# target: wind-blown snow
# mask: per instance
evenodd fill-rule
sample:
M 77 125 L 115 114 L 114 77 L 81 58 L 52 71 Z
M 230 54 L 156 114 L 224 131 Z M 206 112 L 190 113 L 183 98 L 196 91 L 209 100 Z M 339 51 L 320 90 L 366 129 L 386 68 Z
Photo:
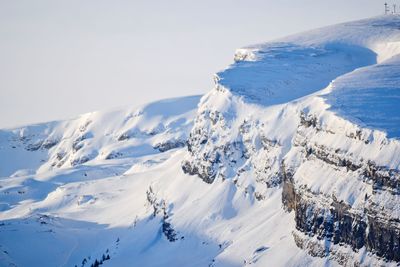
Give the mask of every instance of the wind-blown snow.
M 363 126 L 384 130 L 389 133 L 390 137 L 400 137 L 398 130 L 400 111 L 394 107 L 399 103 L 398 96 L 399 79 L 398 70 L 400 59 L 395 55 L 400 54 L 400 16 L 387 16 L 374 19 L 341 24 L 287 37 L 274 42 L 238 49 L 235 56 L 236 62 L 225 70 L 217 74 L 218 83 L 223 87 L 227 88 L 235 95 L 242 97 L 245 102 L 260 104 L 266 106 L 285 103 L 322 90 L 334 81 L 333 92 L 329 98 L 329 104 L 336 103 L 332 110 L 336 111 L 347 118 L 364 122 Z M 352 81 L 351 74 L 339 79 L 338 77 L 362 67 L 367 67 L 362 70 L 357 71 Z M 364 111 L 374 107 L 374 115 Z M 381 88 L 373 88 L 372 84 L 380 83 Z M 358 95 L 358 101 L 350 101 L 354 95 Z M 392 100 L 381 99 L 390 96 Z
M 238 95 L 244 96 L 245 101 L 265 105 L 270 105 L 286 103 L 325 88 L 333 79 L 356 68 L 372 64 L 376 62 L 375 53 L 363 47 L 351 46 L 343 44 L 326 44 L 318 46 L 305 46 L 294 43 L 286 42 L 278 42 L 265 45 L 257 49 L 256 54 L 256 60 L 248 61 L 238 61 L 231 67 L 218 74 L 219 80 L 219 84 L 230 89 L 231 92 Z
M 400 101 L 400 57 L 397 56 L 380 64 L 365 68 L 359 70 L 339 78 L 332 84 L 332 92 L 326 96 L 327 102 L 331 105 L 330 109 L 343 117 L 353 121 L 363 126 L 384 131 L 388 134 L 388 137 L 400 138 L 400 111 L 399 107 Z
M 278 172 L 282 161 L 297 171 L 294 177 L 297 183 L 309 186 L 310 192 L 328 196 L 333 195 L 339 200 L 354 206 L 354 210 L 362 210 L 365 194 L 371 195 L 372 185 L 359 182 L 355 175 L 330 167 L 317 158 L 303 163 L 297 144 L 321 147 L 353 160 L 363 159 L 391 169 L 400 169 L 400 93 L 400 56 L 400 17 L 386 16 L 328 27 L 292 36 L 274 42 L 238 49 L 234 63 L 216 75 L 216 88 L 201 98 L 197 96 L 158 101 L 138 108 L 85 114 L 75 119 L 0 130 L 0 266 L 88 266 L 101 259 L 105 266 L 241 266 L 249 264 L 260 266 L 337 266 L 337 262 L 324 258 L 312 257 L 296 246 L 291 232 L 295 229 L 294 214 L 282 210 Z M 211 185 L 182 172 L 183 161 L 205 166 L 218 175 Z M 399 197 L 385 192 L 374 196 L 395 218 L 400 218 Z M 361 250 L 350 255 L 366 264 L 375 264 L 383 262 Z M 316 129 L 300 127 L 302 117 L 315 120 Z M 189 138 L 199 142 L 190 155 L 187 145 Z M 220 167 L 207 165 L 213 156 Z M 217 156 L 211 152 L 225 149 L 226 154 Z M 231 144 L 238 145 L 233 152 Z

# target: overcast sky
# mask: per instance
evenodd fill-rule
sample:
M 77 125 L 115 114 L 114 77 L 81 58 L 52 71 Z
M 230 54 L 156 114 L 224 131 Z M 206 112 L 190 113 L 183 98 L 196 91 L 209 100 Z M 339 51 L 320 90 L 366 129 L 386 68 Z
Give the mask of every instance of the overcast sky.
M 21 124 L 68 118 L 90 111 L 111 109 L 120 106 L 134 106 L 158 99 L 185 95 L 202 94 L 212 89 L 212 75 L 232 62 L 234 50 L 242 46 L 262 42 L 301 31 L 340 22 L 383 14 L 383 0 L 236 0 L 166 1 L 78 0 L 74 1 L 38 0 L 0 0 L 0 128 L 13 127 Z

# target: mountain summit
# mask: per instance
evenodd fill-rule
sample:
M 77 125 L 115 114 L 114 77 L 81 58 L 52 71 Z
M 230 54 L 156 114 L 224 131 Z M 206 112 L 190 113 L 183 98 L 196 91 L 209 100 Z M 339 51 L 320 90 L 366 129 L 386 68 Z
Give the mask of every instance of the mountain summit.
M 215 88 L 205 95 L 163 100 L 136 108 L 85 114 L 75 119 L 0 130 L 0 266 L 272 266 L 398 266 L 400 258 L 400 16 L 390 15 L 321 28 L 266 43 L 238 49 L 230 66 L 215 75 Z

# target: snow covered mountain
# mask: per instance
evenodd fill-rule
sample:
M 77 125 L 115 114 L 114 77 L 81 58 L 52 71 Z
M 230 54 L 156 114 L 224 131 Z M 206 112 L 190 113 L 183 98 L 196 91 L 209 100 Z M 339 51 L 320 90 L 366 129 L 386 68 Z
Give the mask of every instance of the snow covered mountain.
M 74 120 L 47 123 L 0 131 L 0 266 L 317 266 L 398 266 L 400 258 L 400 107 L 400 16 L 385 16 L 322 28 L 267 43 L 236 50 L 234 63 L 216 75 L 214 89 L 201 98 L 197 96 L 159 101 L 139 108 L 85 114 Z

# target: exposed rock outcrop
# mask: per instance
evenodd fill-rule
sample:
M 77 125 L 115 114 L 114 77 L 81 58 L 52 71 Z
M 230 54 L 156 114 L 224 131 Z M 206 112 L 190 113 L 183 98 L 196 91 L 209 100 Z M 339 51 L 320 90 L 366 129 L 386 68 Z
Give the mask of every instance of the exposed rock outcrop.
M 266 188 L 282 186 L 282 198 L 283 208 L 295 214 L 296 228 L 293 233 L 296 244 L 314 257 L 328 257 L 343 265 L 356 265 L 362 263 L 354 258 L 354 253 L 365 249 L 376 262 L 387 261 L 400 261 L 400 211 L 398 207 L 400 200 L 399 192 L 400 172 L 397 168 L 382 164 L 378 157 L 368 152 L 380 147 L 381 151 L 399 149 L 400 143 L 395 140 L 391 140 L 368 129 L 361 128 L 345 120 L 333 116 L 328 120 L 326 113 L 314 111 L 308 106 L 292 109 L 284 107 L 275 111 L 277 115 L 264 119 L 259 114 L 255 115 L 250 107 L 246 115 L 225 113 L 204 104 L 204 109 L 199 113 L 188 141 L 188 156 L 182 163 L 182 168 L 185 173 L 198 176 L 207 183 L 212 183 L 219 179 L 233 179 L 237 187 L 242 189 L 245 194 L 250 193 L 259 201 L 266 199 Z M 288 133 L 274 135 L 275 129 L 269 128 L 270 123 L 278 121 L 283 125 L 278 128 L 284 131 L 288 129 Z M 235 101 L 230 99 L 228 111 L 235 110 Z M 214 94 L 226 94 L 225 90 L 217 89 Z M 335 120 L 337 124 L 332 124 L 329 120 Z
M 298 243 L 304 244 L 305 240 L 315 237 L 319 240 L 325 240 L 337 245 L 349 246 L 353 251 L 357 251 L 363 247 L 377 256 L 389 261 L 400 261 L 400 223 L 398 210 L 399 196 L 399 170 L 377 165 L 372 161 L 333 146 L 319 145 L 314 135 L 331 135 L 332 133 L 319 126 L 316 119 L 305 120 L 303 116 L 296 135 L 293 140 L 293 149 L 291 157 L 301 158 L 300 163 L 289 166 L 282 164 L 283 182 L 282 201 L 286 210 L 295 212 L 296 229 L 304 234 L 303 241 Z M 356 134 L 352 135 L 336 132 L 337 138 L 352 139 L 356 138 L 365 149 L 371 144 L 363 139 L 363 131 L 359 130 Z M 318 179 L 330 184 L 334 187 L 329 189 L 317 184 L 319 182 L 310 177 L 313 171 L 321 175 Z M 323 257 L 327 255 L 325 250 L 322 254 L 316 253 L 315 246 L 300 245 L 312 255 Z M 331 179 L 342 180 L 351 191 L 345 193 L 336 191 L 339 187 L 338 182 Z M 336 177 L 316 170 L 316 166 L 323 166 L 327 172 L 336 172 Z M 351 260 L 348 255 L 347 261 L 343 257 L 338 261 L 344 263 Z M 303 165 L 309 168 L 307 173 L 302 171 Z M 340 173 L 343 177 L 337 177 Z

